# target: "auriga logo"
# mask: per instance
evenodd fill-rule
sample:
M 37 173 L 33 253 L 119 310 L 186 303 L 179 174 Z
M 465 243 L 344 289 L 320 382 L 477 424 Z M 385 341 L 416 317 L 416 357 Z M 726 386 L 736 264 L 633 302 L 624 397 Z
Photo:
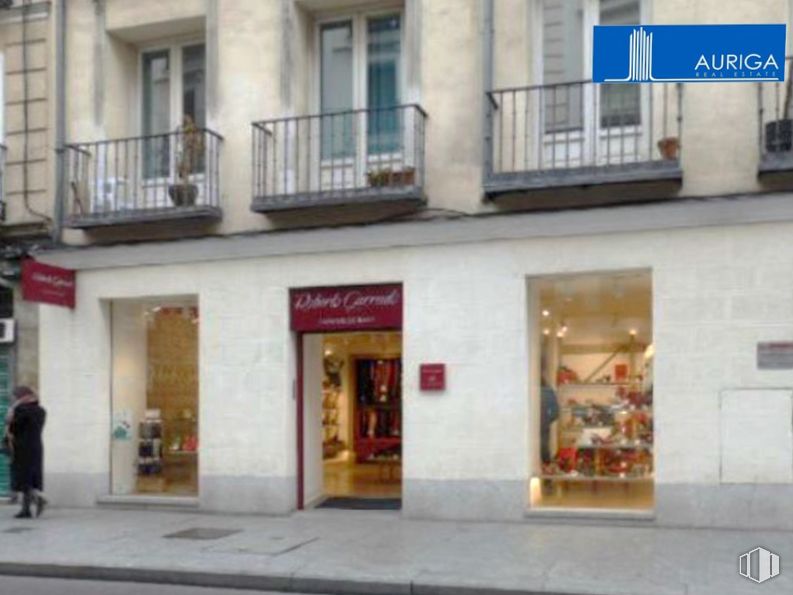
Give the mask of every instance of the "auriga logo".
M 653 37 L 652 33 L 647 33 L 643 28 L 639 28 L 631 33 L 629 40 L 629 49 L 628 72 L 627 76 L 623 78 L 607 78 L 605 82 L 643 82 L 657 80 L 653 78 L 652 73 Z
M 781 24 L 761 24 L 757 25 L 661 25 L 595 26 L 593 40 L 593 81 L 601 83 L 703 82 L 784 81 L 786 26 Z

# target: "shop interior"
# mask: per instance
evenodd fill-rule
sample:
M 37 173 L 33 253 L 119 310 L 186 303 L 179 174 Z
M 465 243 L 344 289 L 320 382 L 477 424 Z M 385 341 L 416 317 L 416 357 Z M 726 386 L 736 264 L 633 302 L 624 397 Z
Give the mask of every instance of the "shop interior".
M 594 274 L 545 278 L 531 282 L 540 358 L 535 364 L 537 382 L 533 395 L 539 441 L 535 449 L 535 469 L 530 496 L 533 507 L 601 509 L 652 509 L 654 502 L 653 360 L 654 354 L 652 327 L 652 285 L 650 272 L 622 272 L 611 274 Z
M 304 336 L 304 491 L 306 505 L 353 507 L 397 507 L 401 492 L 402 396 L 402 332 L 389 332 L 354 332 Z
M 116 301 L 110 305 L 112 324 L 112 490 L 114 495 L 196 496 L 198 492 L 199 429 L 198 350 L 199 313 L 195 299 L 152 301 Z

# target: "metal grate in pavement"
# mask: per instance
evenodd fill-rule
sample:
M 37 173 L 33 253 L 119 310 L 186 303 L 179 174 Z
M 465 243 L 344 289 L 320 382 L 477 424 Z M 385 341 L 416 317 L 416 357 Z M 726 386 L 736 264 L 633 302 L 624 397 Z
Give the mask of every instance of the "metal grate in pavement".
M 204 540 L 217 540 L 240 532 L 240 530 L 232 529 L 204 528 L 192 528 L 163 536 L 168 539 Z

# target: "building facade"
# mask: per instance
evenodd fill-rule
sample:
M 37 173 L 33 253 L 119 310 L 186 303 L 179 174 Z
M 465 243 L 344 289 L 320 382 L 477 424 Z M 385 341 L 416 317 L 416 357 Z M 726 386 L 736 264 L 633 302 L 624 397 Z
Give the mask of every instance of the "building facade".
M 57 229 L 55 209 L 56 175 L 56 134 L 54 96 L 55 80 L 55 20 L 50 2 L 32 1 L 9 1 L 0 4 L 0 63 L 3 73 L 0 79 L 0 199 L 0 330 L 0 413 L 4 415 L 13 383 L 36 385 L 38 381 L 38 307 L 22 300 L 20 281 L 21 262 L 31 251 L 52 245 Z M 0 495 L 8 489 L 5 458 L 0 458 Z
M 669 525 L 792 527 L 793 517 L 783 505 L 793 493 L 793 373 L 785 362 L 793 314 L 793 256 L 784 244 L 793 226 L 789 195 L 793 157 L 784 131 L 790 91 L 784 84 L 594 85 L 589 81 L 593 24 L 789 22 L 788 1 L 680 3 L 639 0 L 406 0 L 402 2 L 286 0 L 259 2 L 203 0 L 175 3 L 73 0 L 65 10 L 66 135 L 61 179 L 62 247 L 37 253 L 38 261 L 77 270 L 76 308 L 40 307 L 40 387 L 48 409 L 48 492 L 64 505 L 140 503 L 276 514 L 314 506 L 398 507 L 410 517 L 517 520 L 547 516 L 601 517 Z

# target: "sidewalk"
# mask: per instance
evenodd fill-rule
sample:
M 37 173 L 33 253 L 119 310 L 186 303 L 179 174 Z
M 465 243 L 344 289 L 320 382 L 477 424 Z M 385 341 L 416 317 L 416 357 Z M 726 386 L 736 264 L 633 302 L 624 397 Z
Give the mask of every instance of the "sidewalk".
M 687 530 L 624 527 L 523 524 L 459 523 L 404 520 L 396 513 L 316 510 L 283 517 L 224 516 L 182 512 L 53 509 L 37 521 L 18 521 L 12 518 L 17 508 L 3 505 L 0 509 L 0 573 L 125 580 L 322 593 L 440 594 L 531 593 L 622 595 L 793 594 L 793 533 Z M 760 586 L 737 575 L 738 555 L 761 544 L 781 556 L 782 575 Z M 239 532 L 214 539 L 192 540 L 164 536 L 191 529 L 220 529 Z

